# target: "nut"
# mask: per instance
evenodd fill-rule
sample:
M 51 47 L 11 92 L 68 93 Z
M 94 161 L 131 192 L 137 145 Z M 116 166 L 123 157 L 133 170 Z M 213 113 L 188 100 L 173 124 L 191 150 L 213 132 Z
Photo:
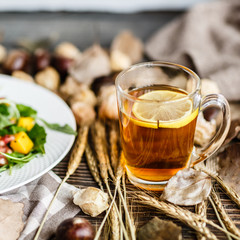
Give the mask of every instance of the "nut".
M 28 74 L 20 70 L 17 70 L 13 72 L 12 75 L 12 76 L 25 81 L 30 82 L 34 82 L 34 80 L 31 75 Z
M 51 57 L 50 53 L 45 49 L 39 48 L 35 50 L 34 55 L 34 65 L 35 65 L 34 67 L 37 72 L 42 70 L 49 66 L 51 61 Z
M 60 77 L 58 72 L 52 67 L 48 67 L 43 70 L 39 72 L 35 75 L 35 79 L 38 84 L 49 89 L 53 91 L 56 91 L 58 89 L 60 82 Z

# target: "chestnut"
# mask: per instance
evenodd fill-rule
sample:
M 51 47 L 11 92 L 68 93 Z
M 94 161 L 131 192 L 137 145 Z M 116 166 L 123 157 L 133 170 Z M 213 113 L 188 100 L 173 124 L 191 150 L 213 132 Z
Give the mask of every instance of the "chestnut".
M 22 50 L 11 50 L 7 56 L 6 60 L 4 64 L 4 69 L 6 73 L 10 74 L 14 71 L 17 70 L 28 71 L 29 65 L 28 67 L 29 59 L 29 55 L 26 51 Z
M 209 107 L 203 111 L 204 118 L 208 121 L 212 121 L 211 120 L 216 118 L 220 110 L 218 109 L 220 108 L 214 107 Z
M 96 78 L 92 84 L 91 83 L 91 88 L 97 96 L 99 92 L 99 91 L 101 87 L 106 85 L 110 85 L 114 84 L 115 80 L 115 79 L 117 76 L 117 74 L 115 73 L 108 76 Z
M 74 218 L 70 218 L 63 221 L 58 227 L 56 233 L 56 240 L 93 240 L 95 235 L 95 232 L 90 222 L 83 218 L 80 218 L 76 217 Z
M 73 62 L 75 60 L 68 58 L 67 58 L 63 56 L 58 55 L 54 55 L 53 58 L 52 64 L 60 74 L 62 78 L 65 78 L 67 76 L 68 70 L 70 66 Z
M 34 60 L 34 68 L 35 72 L 41 71 L 42 70 L 49 66 L 51 62 L 51 56 L 49 52 L 45 49 L 41 48 L 39 48 L 35 50 L 33 58 Z

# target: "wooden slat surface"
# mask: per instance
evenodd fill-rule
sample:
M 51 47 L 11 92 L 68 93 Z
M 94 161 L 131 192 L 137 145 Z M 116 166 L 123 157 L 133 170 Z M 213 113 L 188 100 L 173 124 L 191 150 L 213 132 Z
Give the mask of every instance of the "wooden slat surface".
M 194 230 L 181 223 L 180 221 L 172 219 L 163 214 L 159 213 L 154 209 L 152 209 L 146 206 L 141 206 L 138 204 L 131 201 L 133 214 L 135 220 L 136 226 L 141 226 L 153 217 L 156 216 L 160 217 L 162 219 L 171 220 L 178 225 L 182 227 L 183 239 L 196 239 L 196 235 Z M 81 188 L 83 187 L 92 186 L 97 187 L 97 185 L 94 181 L 89 171 L 85 158 L 84 157 L 80 166 L 74 174 L 67 182 Z M 240 210 L 235 203 L 231 201 L 216 183 L 214 183 L 215 188 L 221 199 L 225 209 L 231 218 L 235 223 L 240 228 Z M 63 179 L 67 166 L 68 156 L 62 161 L 52 170 Z M 96 228 L 100 223 L 104 216 L 104 213 L 95 218 L 89 217 L 80 211 L 76 216 L 87 218 Z M 209 202 L 207 213 L 207 217 L 215 223 L 219 224 L 213 209 Z M 225 234 L 214 228 L 210 226 L 209 227 L 211 230 L 218 238 L 222 240 L 227 239 Z M 127 181 L 127 188 L 129 193 L 128 198 L 131 198 L 130 193 L 135 190 L 140 191 L 131 184 Z M 194 207 L 185 207 L 190 211 L 194 212 Z

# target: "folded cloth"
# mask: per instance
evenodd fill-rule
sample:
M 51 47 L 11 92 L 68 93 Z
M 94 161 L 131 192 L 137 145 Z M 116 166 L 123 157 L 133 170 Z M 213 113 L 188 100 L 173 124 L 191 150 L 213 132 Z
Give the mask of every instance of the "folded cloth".
M 48 207 L 59 184 L 61 180 L 56 174 L 50 171 L 39 179 L 31 182 L 15 190 L 13 190 L 4 194 L 0 195 L 0 198 L 4 199 L 8 199 L 14 202 L 20 202 L 24 204 L 24 217 L 23 219 L 25 226 L 18 240 L 32 240 Z M 80 211 L 79 207 L 73 204 L 72 191 L 77 190 L 74 186 L 64 183 L 59 193 L 57 198 L 52 206 L 39 238 L 39 240 L 46 240 L 55 232 L 58 225 L 65 219 L 73 217 Z
M 240 1 L 227 0 L 229 1 L 219 1 L 197 5 L 179 18 L 175 19 L 157 32 L 146 42 L 145 48 L 147 56 L 151 59 L 156 60 L 170 61 L 187 66 L 196 72 L 202 78 L 209 78 L 216 81 L 221 91 L 228 100 L 240 100 L 240 87 L 238 87 L 240 83 Z

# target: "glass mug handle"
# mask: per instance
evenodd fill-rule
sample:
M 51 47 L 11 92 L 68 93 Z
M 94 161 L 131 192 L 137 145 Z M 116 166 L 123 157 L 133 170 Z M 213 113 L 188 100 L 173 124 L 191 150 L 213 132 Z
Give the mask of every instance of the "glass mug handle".
M 200 108 L 200 112 L 202 112 L 207 108 L 210 106 L 214 106 L 219 108 L 222 113 L 222 121 L 220 126 L 215 135 L 207 146 L 200 148 L 195 147 L 194 151 L 193 152 L 193 158 L 194 158 L 191 163 L 191 167 L 204 160 L 208 158 L 216 152 L 220 147 L 224 141 L 228 133 L 230 126 L 230 121 L 231 117 L 230 112 L 230 108 L 228 103 L 224 96 L 220 94 L 211 94 L 204 96 L 202 99 L 202 103 Z

